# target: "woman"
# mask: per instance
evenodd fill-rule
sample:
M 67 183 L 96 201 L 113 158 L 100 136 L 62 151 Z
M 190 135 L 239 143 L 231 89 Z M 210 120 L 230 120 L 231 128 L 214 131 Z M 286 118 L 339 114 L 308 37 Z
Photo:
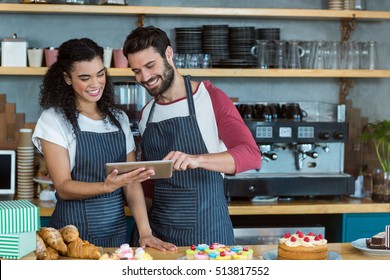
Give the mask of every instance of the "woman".
M 129 121 L 125 113 L 113 107 L 113 89 L 103 64 L 103 49 L 89 38 L 67 40 L 60 46 L 57 61 L 48 70 L 41 85 L 40 104 L 44 110 L 37 123 L 33 137 L 34 144 L 44 155 L 49 173 L 56 190 L 57 203 L 49 225 L 55 228 L 60 228 L 68 224 L 73 224 L 79 229 L 81 238 L 99 246 L 108 247 L 116 247 L 128 242 L 127 235 L 126 218 L 124 212 L 124 197 L 130 207 L 141 235 L 139 246 L 148 246 L 163 250 L 175 250 L 175 246 L 157 239 L 152 235 L 147 215 L 141 183 L 153 175 L 154 171 L 142 168 L 120 175 L 116 169 L 106 176 L 105 163 L 110 162 L 135 161 L 135 144 L 130 129 Z

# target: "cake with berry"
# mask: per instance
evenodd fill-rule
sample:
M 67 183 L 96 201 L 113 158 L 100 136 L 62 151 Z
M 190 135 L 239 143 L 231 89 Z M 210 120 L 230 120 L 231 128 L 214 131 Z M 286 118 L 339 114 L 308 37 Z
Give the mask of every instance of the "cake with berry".
M 324 260 L 328 259 L 328 247 L 327 240 L 323 238 L 321 234 L 317 235 L 311 232 L 307 234 L 297 231 L 295 234 L 287 233 L 280 240 L 278 247 L 278 253 L 277 260 Z

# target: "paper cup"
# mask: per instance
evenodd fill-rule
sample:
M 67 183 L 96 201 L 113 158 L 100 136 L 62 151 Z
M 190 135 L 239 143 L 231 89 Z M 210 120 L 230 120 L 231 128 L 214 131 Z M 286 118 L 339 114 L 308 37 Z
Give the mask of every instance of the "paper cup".
M 32 129 L 24 128 L 19 130 L 19 136 L 18 147 L 33 147 L 32 138 Z
M 54 63 L 57 61 L 58 51 L 58 49 L 50 47 L 51 48 L 46 48 L 44 51 L 45 59 L 47 68 L 48 67 L 49 67 Z
M 115 49 L 113 50 L 113 54 L 114 64 L 115 68 L 128 68 L 128 62 L 127 58 L 123 55 L 123 50 L 121 49 Z
M 111 67 L 112 56 L 112 52 L 113 52 L 112 48 L 108 47 L 106 47 L 104 48 L 104 52 L 103 61 L 104 67 L 109 68 Z
M 28 54 L 28 58 L 29 66 L 32 67 L 40 67 L 42 66 L 43 56 L 43 49 L 41 48 L 32 48 L 27 50 Z

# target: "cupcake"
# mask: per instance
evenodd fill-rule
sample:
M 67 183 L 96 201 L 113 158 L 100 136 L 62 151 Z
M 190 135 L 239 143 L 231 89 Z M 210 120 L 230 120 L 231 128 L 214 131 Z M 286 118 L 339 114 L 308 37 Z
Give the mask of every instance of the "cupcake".
M 205 249 L 209 249 L 209 246 L 206 244 L 198 244 L 196 248 L 196 249 L 200 251 L 204 251 Z
M 245 246 L 241 252 L 245 255 L 246 255 L 248 260 L 251 260 L 253 257 L 253 249 L 251 249 Z
M 233 252 L 230 248 L 224 248 L 226 249 L 222 252 L 224 252 L 226 256 L 230 256 L 231 257 L 237 253 Z
M 187 260 L 193 260 L 195 259 L 194 255 L 198 252 L 200 251 L 198 250 L 197 250 L 195 245 L 193 245 L 188 249 L 186 251 L 186 256 Z
M 243 250 L 243 247 L 241 246 L 236 245 L 238 246 L 232 246 L 230 249 L 234 252 L 236 253 Z
M 118 256 L 119 259 L 124 260 L 132 260 L 134 259 L 133 255 L 133 251 L 129 244 L 125 243 L 126 244 L 122 244 L 119 248 L 115 250 L 114 254 Z
M 204 249 L 204 252 L 207 254 L 214 252 L 217 252 L 217 250 L 216 250 L 211 246 L 208 248 Z
M 247 256 L 245 253 L 244 255 L 242 251 L 240 251 L 236 253 L 232 256 L 233 260 L 247 260 Z
M 152 260 L 153 258 L 152 259 L 151 255 L 144 251 L 144 249 L 140 247 L 138 247 L 135 251 L 135 259 L 138 260 Z
M 220 252 L 219 256 L 216 257 L 216 260 L 231 260 L 231 256 L 229 255 L 225 255 L 227 254 L 223 251 L 221 252 Z
M 204 252 L 203 251 L 199 251 L 194 255 L 194 259 L 197 260 L 207 260 L 209 259 L 208 255 Z
M 210 260 L 216 260 L 217 256 L 221 255 L 220 254 L 220 253 L 214 250 L 208 253 L 208 255 Z
M 209 246 L 212 246 L 213 249 L 218 250 L 221 248 L 225 248 L 226 247 L 224 244 L 214 243 L 213 243 Z

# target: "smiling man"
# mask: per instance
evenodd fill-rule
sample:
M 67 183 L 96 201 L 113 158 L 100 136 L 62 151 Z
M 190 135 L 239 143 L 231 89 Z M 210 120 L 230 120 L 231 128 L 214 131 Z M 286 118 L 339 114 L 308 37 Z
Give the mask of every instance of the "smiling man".
M 176 69 L 173 60 L 174 51 L 165 32 L 156 27 L 138 27 L 128 35 L 124 43 L 123 50 L 135 75 L 136 81 L 144 87 L 153 98 L 142 110 L 139 126 L 142 137 L 141 144 L 143 157 L 147 160 L 174 160 L 174 172 L 172 178 L 155 180 L 153 202 L 150 215 L 150 221 L 153 232 L 156 236 L 179 246 L 188 246 L 192 244 L 211 243 L 216 242 L 230 245 L 234 243 L 233 229 L 224 192 L 223 173 L 232 174 L 261 167 L 261 154 L 251 134 L 234 105 L 226 94 L 206 80 L 201 82 L 193 81 L 187 76 L 183 77 Z

